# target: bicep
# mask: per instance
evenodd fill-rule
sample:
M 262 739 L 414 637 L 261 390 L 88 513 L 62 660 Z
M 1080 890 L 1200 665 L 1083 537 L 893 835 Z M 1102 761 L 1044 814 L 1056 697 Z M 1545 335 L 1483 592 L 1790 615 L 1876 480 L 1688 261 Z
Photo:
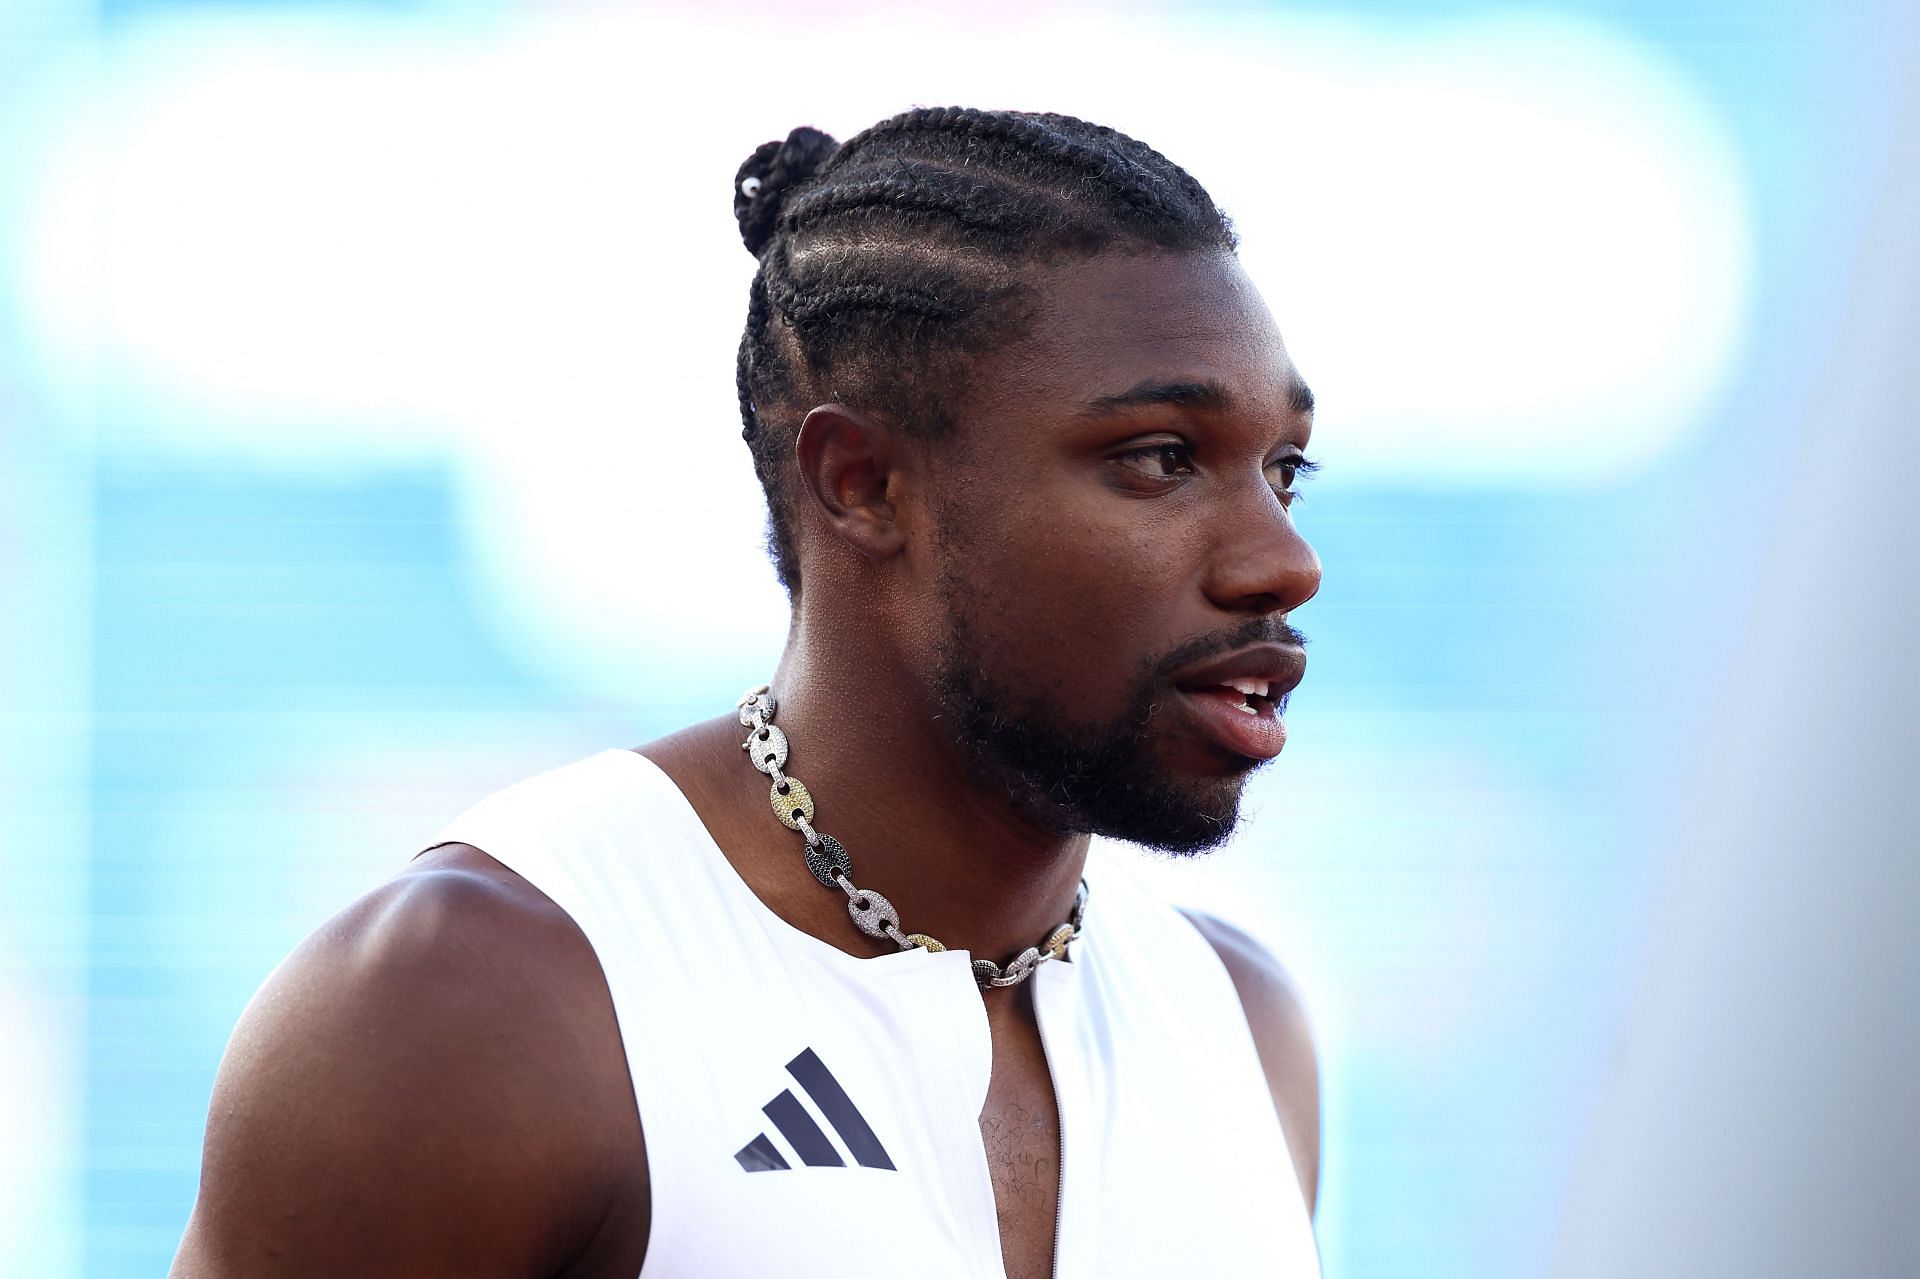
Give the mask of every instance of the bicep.
M 200 1191 L 173 1273 L 182 1277 L 355 1275 L 520 1277 L 553 1273 L 565 1259 L 579 1214 L 593 1196 L 592 1164 L 570 1140 L 566 1108 L 544 1104 L 561 1081 L 552 1077 L 551 1056 L 528 1047 L 563 1031 L 553 1000 L 540 998 L 540 963 L 502 955 L 500 905 L 483 897 L 487 887 L 411 875 L 364 899 L 314 935 L 269 978 L 240 1021 L 219 1071 L 209 1110 Z

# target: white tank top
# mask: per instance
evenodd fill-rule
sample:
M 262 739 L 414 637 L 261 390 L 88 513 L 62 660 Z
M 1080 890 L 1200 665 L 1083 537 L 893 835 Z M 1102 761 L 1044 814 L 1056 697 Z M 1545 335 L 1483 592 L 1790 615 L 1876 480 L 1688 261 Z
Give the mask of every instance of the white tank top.
M 614 748 L 494 793 L 451 824 L 433 841 L 468 843 L 511 868 L 573 917 L 599 957 L 617 1015 L 646 1143 L 653 1200 L 644 1279 L 775 1274 L 800 1279 L 883 1273 L 972 1279 L 1003 1274 L 993 1186 L 978 1124 L 992 1068 L 988 1024 L 966 951 L 855 957 L 782 921 L 739 878 L 675 783 L 644 755 Z M 1086 872 L 1090 893 L 1084 933 L 1068 961 L 1045 964 L 1034 975 L 1037 1017 L 1059 1104 L 1063 1156 L 1055 1274 L 1063 1279 L 1188 1275 L 1319 1276 L 1316 1246 L 1288 1150 L 1232 980 L 1204 936 L 1097 847 Z

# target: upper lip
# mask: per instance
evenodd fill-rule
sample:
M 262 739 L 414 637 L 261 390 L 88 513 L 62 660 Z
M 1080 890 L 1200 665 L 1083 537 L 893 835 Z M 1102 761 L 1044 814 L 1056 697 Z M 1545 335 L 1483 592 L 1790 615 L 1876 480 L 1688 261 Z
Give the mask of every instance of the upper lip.
M 1268 697 L 1277 701 L 1292 691 L 1303 678 L 1306 658 L 1303 650 L 1293 644 L 1263 643 L 1236 650 L 1203 665 L 1187 668 L 1174 676 L 1173 683 L 1183 689 L 1222 684 L 1234 679 L 1257 679 L 1269 681 Z

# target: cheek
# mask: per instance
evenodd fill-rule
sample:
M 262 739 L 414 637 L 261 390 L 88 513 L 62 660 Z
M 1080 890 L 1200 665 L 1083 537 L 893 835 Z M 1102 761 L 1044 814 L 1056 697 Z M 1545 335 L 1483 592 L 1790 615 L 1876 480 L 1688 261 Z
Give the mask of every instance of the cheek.
M 1176 604 L 1190 576 L 1179 527 L 1123 501 L 1104 509 L 1074 512 L 1061 504 L 1038 503 L 1027 511 L 1010 511 L 976 525 L 961 568 L 971 583 L 977 621 L 986 639 L 1012 638 L 1026 668 L 1051 687 L 1094 687 L 1132 680 L 1140 664 L 1176 642 Z

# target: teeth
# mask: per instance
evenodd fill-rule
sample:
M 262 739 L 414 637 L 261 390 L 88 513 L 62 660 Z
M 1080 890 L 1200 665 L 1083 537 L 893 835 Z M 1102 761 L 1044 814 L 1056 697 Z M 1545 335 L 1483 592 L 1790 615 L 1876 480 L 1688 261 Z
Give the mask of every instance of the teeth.
M 1234 709 L 1241 711 L 1251 716 L 1258 716 L 1259 712 L 1251 706 L 1243 703 L 1234 706 Z
M 1247 678 L 1237 678 L 1222 682 L 1224 687 L 1229 687 L 1243 694 L 1248 694 L 1266 697 L 1271 683 L 1265 679 Z

